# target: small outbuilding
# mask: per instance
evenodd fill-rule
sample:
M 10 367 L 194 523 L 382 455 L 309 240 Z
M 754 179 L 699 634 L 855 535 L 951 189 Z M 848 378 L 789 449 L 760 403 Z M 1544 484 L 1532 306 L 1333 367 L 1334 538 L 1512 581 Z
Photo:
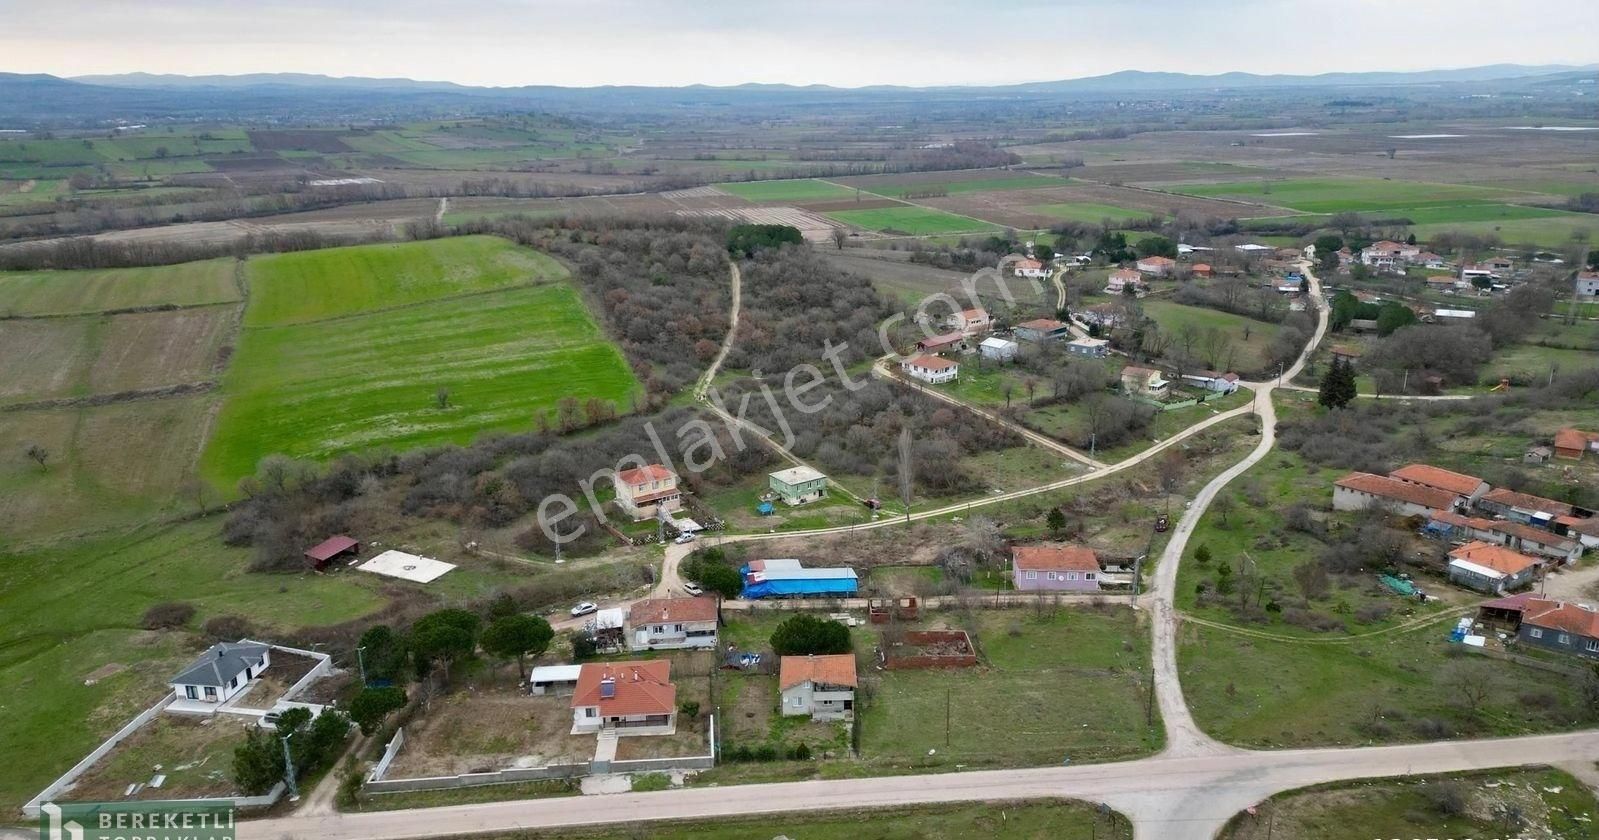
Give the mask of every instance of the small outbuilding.
M 996 337 L 991 337 L 983 339 L 979 346 L 979 351 L 982 358 L 1002 362 L 1014 360 L 1019 350 L 1019 345 L 1014 341 Z
M 559 665 L 557 666 L 541 666 L 533 668 L 529 675 L 528 686 L 531 694 L 539 695 L 568 696 L 575 692 L 582 665 Z
M 316 546 L 304 552 L 304 556 L 309 564 L 317 571 L 321 571 L 338 559 L 346 557 L 355 557 L 361 551 L 361 543 L 352 538 L 344 535 L 337 535 L 327 539 Z

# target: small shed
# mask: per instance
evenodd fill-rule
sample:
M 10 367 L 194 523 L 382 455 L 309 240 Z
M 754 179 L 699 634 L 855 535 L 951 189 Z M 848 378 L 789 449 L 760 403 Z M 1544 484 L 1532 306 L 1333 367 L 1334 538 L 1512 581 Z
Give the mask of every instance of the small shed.
M 541 666 L 533 668 L 529 676 L 528 685 L 530 693 L 536 695 L 550 695 L 563 696 L 572 694 L 575 690 L 581 669 L 581 665 L 560 665 L 558 666 Z
M 321 571 L 337 559 L 343 557 L 353 557 L 359 554 L 362 545 L 353 538 L 343 535 L 337 535 L 327 539 L 316 546 L 304 552 L 304 556 L 309 564 L 316 570 Z
M 990 337 L 983 340 L 979 346 L 980 355 L 986 359 L 1000 361 L 1009 361 L 1015 358 L 1020 347 L 1016 342 L 997 337 Z

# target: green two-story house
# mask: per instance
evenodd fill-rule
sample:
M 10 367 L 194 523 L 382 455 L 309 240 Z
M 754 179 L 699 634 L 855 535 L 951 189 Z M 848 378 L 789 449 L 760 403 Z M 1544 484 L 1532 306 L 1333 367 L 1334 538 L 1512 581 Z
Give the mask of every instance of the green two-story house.
M 822 473 L 810 467 L 800 466 L 774 472 L 769 474 L 769 491 L 789 505 L 800 505 L 819 500 L 825 496 L 827 487 L 827 477 Z

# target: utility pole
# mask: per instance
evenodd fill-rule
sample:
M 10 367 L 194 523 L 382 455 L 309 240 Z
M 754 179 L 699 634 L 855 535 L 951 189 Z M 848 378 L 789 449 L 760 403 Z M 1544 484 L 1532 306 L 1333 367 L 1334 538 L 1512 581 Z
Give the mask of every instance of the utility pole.
M 361 680 L 363 688 L 368 686 L 368 680 L 364 665 L 364 652 L 365 646 L 359 646 L 356 650 L 358 658 L 358 663 Z
M 951 710 L 951 689 L 946 686 L 946 722 L 945 745 L 947 750 L 950 745 L 950 732 Z
M 294 733 L 290 732 L 281 737 L 285 763 L 285 781 L 287 785 L 291 801 L 299 800 L 295 770 L 289 743 Z

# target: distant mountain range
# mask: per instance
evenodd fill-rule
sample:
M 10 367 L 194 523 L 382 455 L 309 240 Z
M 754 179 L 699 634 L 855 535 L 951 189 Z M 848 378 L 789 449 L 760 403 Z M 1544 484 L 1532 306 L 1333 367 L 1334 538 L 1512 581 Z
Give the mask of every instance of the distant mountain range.
M 1277 75 L 1230 73 L 1215 75 L 1128 71 L 1084 78 L 997 86 L 904 87 L 887 85 L 850 88 L 815 85 L 757 84 L 668 87 L 632 86 L 567 87 L 553 86 L 485 87 L 398 78 L 337 77 L 294 73 L 191 76 L 138 73 L 62 78 L 44 74 L 0 74 L 0 127 L 98 124 L 107 120 L 222 119 L 318 120 L 380 118 L 518 110 L 539 110 L 608 116 L 624 113 L 682 114 L 687 109 L 715 112 L 769 108 L 883 107 L 891 103 L 909 111 L 935 106 L 960 109 L 981 102 L 1009 104 L 1067 98 L 1111 99 L 1126 96 L 1190 97 L 1232 92 L 1264 95 L 1314 89 L 1383 88 L 1401 92 L 1445 86 L 1547 89 L 1593 81 L 1599 66 L 1501 64 L 1448 70 Z
M 1420 71 L 1337 72 L 1313 75 L 1267 75 L 1239 72 L 1208 75 L 1130 70 L 1083 78 L 992 86 L 951 85 L 916 87 L 885 85 L 844 88 L 830 86 L 749 83 L 728 86 L 694 85 L 671 88 L 640 86 L 600 86 L 581 88 L 535 85 L 511 87 L 487 87 L 400 78 L 335 77 L 315 74 L 281 73 L 193 76 L 139 73 L 69 77 L 71 82 L 125 88 L 202 88 L 235 89 L 270 87 L 453 92 L 492 95 L 528 91 L 567 90 L 677 90 L 788 92 L 811 92 L 1016 91 L 1057 93 L 1115 91 L 1138 92 L 1246 88 L 1325 86 L 1381 86 L 1486 81 L 1599 70 L 1599 65 L 1537 65 L 1497 64 L 1466 68 Z

